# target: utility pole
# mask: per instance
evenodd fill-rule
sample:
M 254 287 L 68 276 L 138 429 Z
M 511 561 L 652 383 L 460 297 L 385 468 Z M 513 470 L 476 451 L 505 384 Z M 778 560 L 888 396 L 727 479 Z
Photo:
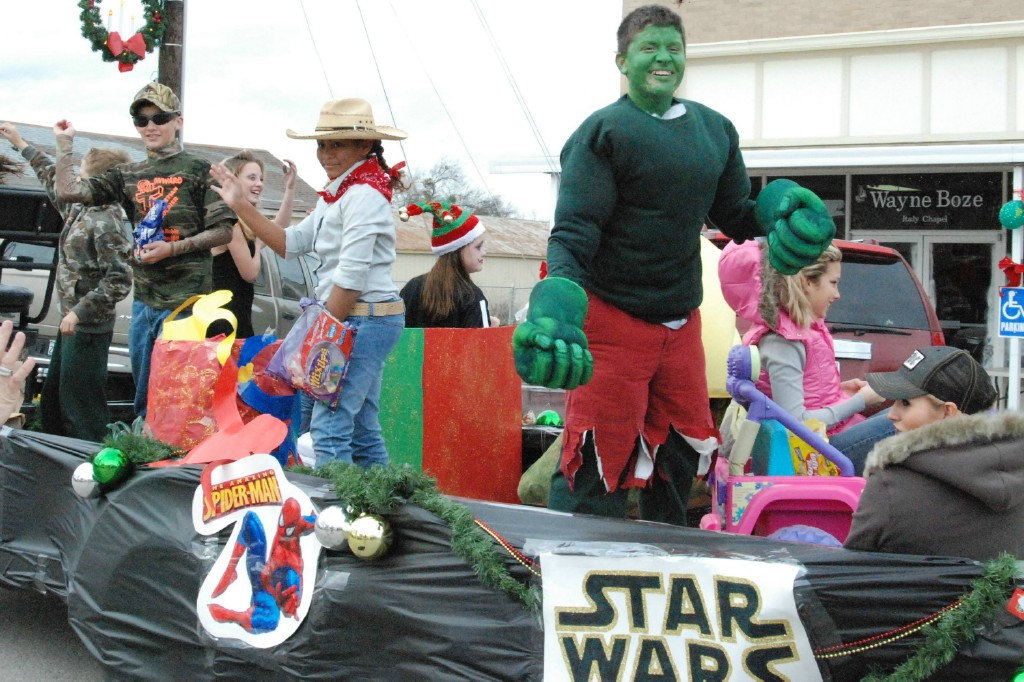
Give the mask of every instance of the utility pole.
M 183 110 L 185 97 L 183 85 L 183 68 L 184 56 L 186 0 L 164 0 L 163 20 L 165 24 L 163 40 L 159 50 L 158 77 L 158 82 L 171 88 L 178 95 Z

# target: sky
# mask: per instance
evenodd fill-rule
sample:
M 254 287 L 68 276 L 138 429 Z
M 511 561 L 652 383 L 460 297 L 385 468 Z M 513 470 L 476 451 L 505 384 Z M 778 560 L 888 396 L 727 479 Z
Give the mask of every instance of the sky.
M 258 148 L 295 161 L 304 180 L 318 190 L 327 179 L 315 158 L 315 142 L 287 139 L 284 130 L 311 131 L 323 101 L 359 96 L 371 102 L 376 122 L 397 126 L 410 134 L 404 142 L 384 142 L 386 160 L 392 165 L 405 159 L 413 173 L 424 172 L 444 156 L 460 161 L 472 183 L 508 199 L 526 218 L 549 219 L 552 208 L 550 181 L 544 174 L 493 174 L 492 163 L 558 154 L 567 137 L 588 114 L 618 97 L 619 75 L 613 64 L 615 31 L 622 13 L 620 0 L 187 0 L 183 98 L 185 142 Z M 80 131 L 129 136 L 136 134 L 126 110 L 136 91 L 157 76 L 158 56 L 152 52 L 129 72 L 119 73 L 116 62 L 104 62 L 82 34 L 75 0 L 4 2 L 4 35 L 0 43 L 0 120 L 45 125 L 67 118 Z M 133 13 L 137 30 L 142 17 L 139 0 L 101 0 L 101 12 L 114 11 L 111 28 L 127 37 Z M 532 126 L 519 101 L 524 101 L 534 122 Z

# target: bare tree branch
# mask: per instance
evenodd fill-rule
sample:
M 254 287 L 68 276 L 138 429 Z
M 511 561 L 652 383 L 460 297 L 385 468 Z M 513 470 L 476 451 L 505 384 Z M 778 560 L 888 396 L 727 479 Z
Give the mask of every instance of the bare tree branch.
M 521 216 L 521 211 L 500 195 L 492 195 L 469 182 L 460 163 L 456 160 L 444 156 L 427 173 L 419 175 L 410 184 L 409 189 L 395 193 L 395 205 L 405 205 L 435 201 L 454 203 L 478 215 L 515 218 Z

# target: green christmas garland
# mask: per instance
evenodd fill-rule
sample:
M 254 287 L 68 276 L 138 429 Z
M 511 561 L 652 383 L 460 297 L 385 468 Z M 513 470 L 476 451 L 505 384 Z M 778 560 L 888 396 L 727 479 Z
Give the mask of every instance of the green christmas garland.
M 108 425 L 108 436 L 104 438 L 103 445 L 121 451 L 132 465 L 142 465 L 164 460 L 182 457 L 184 453 L 170 445 L 154 438 L 143 435 L 142 430 L 142 421 L 138 420 L 135 426 L 120 422 L 113 423 Z
M 140 55 L 130 49 L 112 46 L 110 42 L 111 34 L 104 26 L 100 10 L 96 5 L 96 0 L 80 0 L 77 4 L 81 8 L 80 19 L 82 26 L 82 34 L 91 44 L 92 50 L 100 52 L 103 61 L 118 61 L 122 71 L 130 70 L 132 66 L 160 45 L 165 31 L 165 24 L 163 20 L 163 0 L 142 0 L 144 12 L 144 22 L 137 34 L 140 35 L 145 47 L 145 54 Z M 123 37 L 124 43 L 129 42 L 133 36 Z
M 979 626 L 991 620 L 994 614 L 1003 609 L 1013 590 L 1018 570 L 1016 560 L 1011 555 L 1003 553 L 1000 557 L 986 563 L 982 576 L 972 582 L 970 592 L 964 597 L 960 606 L 947 614 L 938 622 L 923 629 L 924 641 L 919 644 L 914 654 L 889 673 L 872 673 L 864 678 L 864 682 L 917 682 L 928 679 L 940 668 L 952 661 L 961 646 L 972 642 L 976 639 Z
M 298 466 L 289 470 L 313 475 L 331 480 L 338 497 L 357 514 L 372 513 L 386 516 L 405 503 L 412 503 L 436 515 L 451 527 L 453 551 L 467 561 L 483 584 L 499 590 L 534 611 L 539 610 L 540 600 L 537 591 L 512 576 L 492 540 L 479 529 L 471 512 L 466 507 L 451 500 L 438 492 L 435 479 L 408 466 L 373 467 L 367 470 L 352 464 L 333 462 L 315 470 Z
M 433 513 L 448 523 L 452 531 L 452 549 L 469 563 L 484 584 L 502 591 L 532 609 L 539 609 L 540 599 L 536 591 L 512 577 L 491 539 L 478 528 L 472 515 L 466 507 L 450 500 L 439 493 L 434 479 L 409 467 L 378 467 L 368 470 L 349 464 L 333 463 L 317 470 L 300 467 L 290 469 L 333 480 L 335 493 L 357 513 L 390 514 L 403 503 L 413 503 Z M 864 679 L 870 682 L 916 682 L 926 679 L 954 658 L 958 649 L 976 638 L 977 628 L 1004 607 L 1014 586 L 1018 570 L 1017 562 L 1012 556 L 1005 554 L 986 564 L 983 575 L 972 583 L 960 606 L 943 617 L 940 621 L 923 629 L 924 639 L 909 658 L 889 673 L 873 673 Z
M 536 613 L 540 607 L 539 591 L 513 577 L 491 538 L 481 531 L 468 508 L 447 498 L 438 491 L 435 479 L 408 466 L 374 467 L 368 470 L 352 464 L 333 462 L 317 469 L 300 466 L 290 467 L 287 471 L 317 476 L 331 481 L 337 495 L 355 514 L 370 513 L 388 516 L 403 504 L 412 503 L 438 516 L 451 527 L 453 551 L 467 561 L 483 584 L 501 591 Z M 909 658 L 890 672 L 874 672 L 864 678 L 865 682 L 918 682 L 928 678 L 954 658 L 959 648 L 974 641 L 979 628 L 1004 607 L 1019 576 L 1018 562 L 1008 553 L 985 564 L 982 576 L 975 580 L 957 608 L 922 630 L 923 640 Z M 122 450 L 132 464 L 138 465 L 179 456 L 183 454 L 165 443 L 142 435 L 123 423 L 110 426 L 111 434 L 103 444 Z

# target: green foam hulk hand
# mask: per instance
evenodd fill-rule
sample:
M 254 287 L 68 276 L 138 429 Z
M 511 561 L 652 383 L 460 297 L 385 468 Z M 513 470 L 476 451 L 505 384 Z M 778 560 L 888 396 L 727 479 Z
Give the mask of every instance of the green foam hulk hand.
M 593 360 L 582 328 L 587 309 L 587 297 L 582 287 L 568 279 L 549 276 L 537 284 L 531 293 L 526 321 L 517 326 L 513 336 L 513 349 L 516 368 L 519 375 L 527 384 L 570 390 L 587 383 L 593 374 Z
M 835 226 L 824 203 L 815 193 L 788 179 L 777 179 L 766 185 L 758 195 L 755 206 L 755 218 L 768 238 L 770 264 L 784 275 L 793 275 L 802 268 L 815 262 L 834 237 Z

